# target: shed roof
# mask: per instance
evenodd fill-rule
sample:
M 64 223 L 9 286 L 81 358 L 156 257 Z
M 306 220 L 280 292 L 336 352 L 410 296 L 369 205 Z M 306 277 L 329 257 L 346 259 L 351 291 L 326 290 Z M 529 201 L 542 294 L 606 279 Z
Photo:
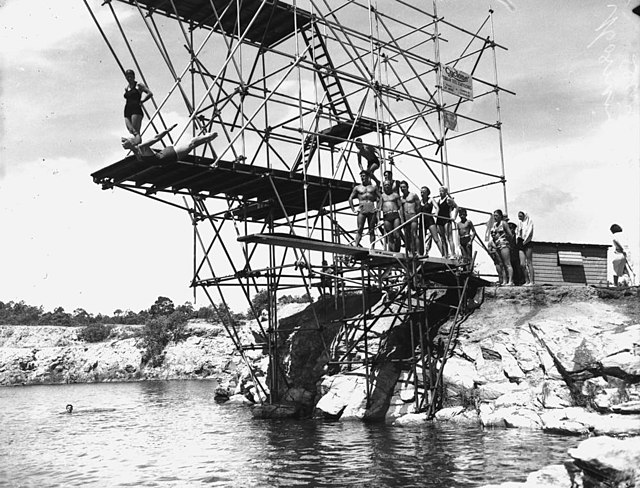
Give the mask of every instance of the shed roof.
M 533 244 L 544 244 L 559 247 L 561 246 L 566 247 L 592 248 L 608 248 L 612 246 L 609 244 L 601 244 L 579 243 L 563 242 L 541 241 L 533 241 Z

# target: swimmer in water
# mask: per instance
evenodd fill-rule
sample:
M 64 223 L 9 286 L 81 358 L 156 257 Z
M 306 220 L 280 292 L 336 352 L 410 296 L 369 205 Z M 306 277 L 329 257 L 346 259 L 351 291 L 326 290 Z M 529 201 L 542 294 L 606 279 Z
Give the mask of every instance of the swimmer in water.
M 65 410 L 66 408 L 66 412 L 70 414 L 73 412 L 73 405 L 71 404 L 67 404 Z

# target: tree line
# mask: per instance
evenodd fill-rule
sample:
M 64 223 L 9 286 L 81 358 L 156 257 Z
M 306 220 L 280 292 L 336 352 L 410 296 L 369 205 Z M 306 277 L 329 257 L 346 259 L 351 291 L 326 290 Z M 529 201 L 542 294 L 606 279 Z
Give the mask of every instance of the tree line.
M 268 295 L 267 290 L 261 290 L 252 297 L 252 306 L 244 313 L 234 312 L 223 302 L 214 305 L 203 306 L 197 309 L 189 302 L 176 306 L 170 298 L 159 296 L 149 308 L 136 312 L 129 310 L 116 309 L 112 315 L 100 314 L 92 314 L 80 307 L 71 312 L 66 312 L 63 307 L 57 307 L 52 311 L 44 311 L 43 306 L 35 306 L 27 304 L 23 301 L 0 302 L 0 325 L 47 325 L 77 327 L 98 324 L 146 325 L 153 319 L 163 316 L 167 317 L 177 313 L 182 321 L 197 319 L 227 323 L 254 318 L 254 311 L 257 315 L 268 306 Z M 283 304 L 295 302 L 308 302 L 309 298 L 284 295 L 279 298 L 278 303 Z

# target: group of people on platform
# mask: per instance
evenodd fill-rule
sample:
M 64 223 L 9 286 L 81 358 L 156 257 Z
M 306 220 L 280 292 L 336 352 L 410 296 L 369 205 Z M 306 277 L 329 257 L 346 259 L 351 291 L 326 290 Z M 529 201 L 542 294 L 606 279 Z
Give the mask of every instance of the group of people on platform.
M 446 186 L 440 186 L 437 197 L 432 197 L 429 187 L 421 187 L 419 196 L 410 191 L 408 182 L 394 180 L 391 170 L 384 171 L 382 182 L 374 175 L 381 165 L 381 159 L 377 149 L 357 138 L 355 142 L 361 179 L 361 183 L 355 186 L 349 198 L 349 205 L 357 216 L 356 247 L 360 244 L 366 224 L 372 245 L 377 241 L 375 231 L 379 224 L 380 215 L 387 249 L 398 252 L 403 242 L 409 256 L 427 256 L 434 242 L 443 258 L 461 257 L 466 263 L 472 260 L 472 244 L 477 234 L 474 225 L 468 218 L 466 209 L 458 207 Z M 532 239 L 534 226 L 530 216 L 522 211 L 518 212 L 517 225 L 509 221 L 499 208 L 487 223 L 485 242 L 479 241 L 488 252 L 496 267 L 499 283 L 510 286 L 517 282 L 529 286 L 535 283 L 534 275 Z M 124 90 L 125 106 L 124 111 L 125 125 L 131 136 L 121 138 L 122 148 L 132 151 L 137 160 L 156 165 L 168 164 L 182 159 L 195 148 L 217 138 L 217 133 L 203 133 L 184 143 L 169 145 L 161 150 L 151 149 L 152 145 L 162 140 L 176 125 L 164 130 L 143 144 L 140 131 L 144 115 L 143 104 L 152 98 L 153 94 L 145 84 L 137 81 L 134 72 L 129 69 L 124 72 L 127 84 Z M 630 268 L 625 247 L 622 243 L 622 230 L 619 225 L 613 224 L 610 229 L 613 235 L 614 259 L 614 286 L 628 279 Z M 359 202 L 357 209 L 353 201 L 357 198 Z
M 419 196 L 410 191 L 407 181 L 395 181 L 391 170 L 384 171 L 380 191 L 379 186 L 371 181 L 371 171 L 379 166 L 379 160 L 371 157 L 361 156 L 367 158 L 368 166 L 360 172 L 361 183 L 354 186 L 349 198 L 350 209 L 357 215 L 357 227 L 354 245 L 359 246 L 367 225 L 371 246 L 384 238 L 386 250 L 399 252 L 403 243 L 408 256 L 427 257 L 434 242 L 443 258 L 461 258 L 464 263 L 471 263 L 473 256 L 473 242 L 477 234 L 474 224 L 468 217 L 467 210 L 458 206 L 447 187 L 441 186 L 436 197 L 432 197 L 430 189 L 425 186 L 421 187 Z M 486 243 L 480 242 L 490 255 L 495 265 L 500 284 L 511 286 L 517 281 L 527 286 L 535 284 L 532 258 L 533 220 L 524 212 L 518 212 L 518 224 L 509 223 L 501 210 L 496 210 L 487 224 Z M 380 226 L 382 237 L 376 237 L 376 230 Z

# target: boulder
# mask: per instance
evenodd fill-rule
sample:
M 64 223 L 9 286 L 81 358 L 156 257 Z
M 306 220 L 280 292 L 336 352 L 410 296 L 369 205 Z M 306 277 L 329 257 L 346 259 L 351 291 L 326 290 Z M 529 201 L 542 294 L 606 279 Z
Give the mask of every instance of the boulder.
M 435 413 L 435 419 L 441 421 L 448 421 L 465 411 L 465 407 L 461 406 L 454 407 L 444 408 Z
M 455 389 L 474 389 L 475 381 L 477 374 L 474 364 L 467 360 L 456 357 L 452 357 L 446 361 L 443 373 L 443 380 L 446 385 Z
M 584 486 L 630 487 L 640 485 L 640 437 L 634 437 L 626 439 L 618 439 L 605 436 L 585 439 L 575 448 L 569 450 L 569 455 L 573 458 L 576 465 L 584 471 Z
M 324 378 L 320 388 L 323 393 L 322 396 L 316 405 L 316 411 L 329 418 L 363 418 L 366 405 L 366 387 L 365 372 L 364 367 L 349 373 L 342 373 Z
M 543 424 L 538 413 L 532 410 L 520 408 L 504 414 L 504 422 L 506 427 L 513 428 L 541 429 Z
M 394 426 L 404 426 L 417 425 L 424 424 L 427 420 L 427 413 L 410 413 L 412 414 L 407 414 L 400 417 L 396 419 L 393 423 Z

